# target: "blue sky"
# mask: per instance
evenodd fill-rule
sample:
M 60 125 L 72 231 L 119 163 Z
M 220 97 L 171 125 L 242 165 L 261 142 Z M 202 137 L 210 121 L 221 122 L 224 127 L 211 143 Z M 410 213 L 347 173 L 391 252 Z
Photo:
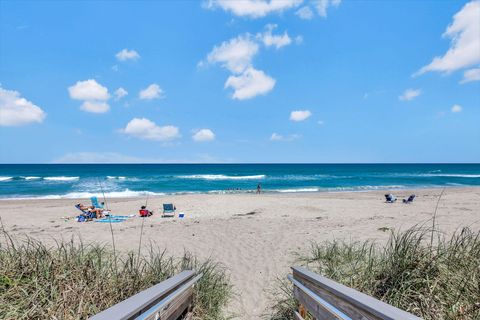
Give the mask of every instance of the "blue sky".
M 480 1 L 306 1 L 294 0 L 257 2 L 247 1 L 178 2 L 158 1 L 65 1 L 0 1 L 0 163 L 101 162 L 480 162 Z

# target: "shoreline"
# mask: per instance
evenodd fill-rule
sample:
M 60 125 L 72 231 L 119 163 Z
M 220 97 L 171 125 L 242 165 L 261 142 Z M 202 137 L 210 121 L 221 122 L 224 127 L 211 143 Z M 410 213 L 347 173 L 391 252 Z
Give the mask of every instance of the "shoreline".
M 464 189 L 471 189 L 480 188 L 480 186 L 475 185 L 449 186 L 437 186 L 416 186 L 411 188 L 407 186 L 395 188 L 382 188 L 382 186 L 369 188 L 359 189 L 344 187 L 342 191 L 337 188 L 301 187 L 297 189 L 299 191 L 289 191 L 296 190 L 295 188 L 279 190 L 266 190 L 262 191 L 261 195 L 278 195 L 287 194 L 285 195 L 297 194 L 301 195 L 308 194 L 343 193 L 354 193 L 396 191 L 430 190 L 449 189 L 447 190 Z M 106 192 L 107 196 L 104 198 L 111 199 L 131 199 L 131 200 L 148 198 L 175 196 L 200 195 L 247 195 L 252 194 L 257 195 L 256 190 L 227 190 L 197 191 L 189 191 L 157 193 L 150 191 L 134 191 L 127 189 L 119 192 L 138 192 L 143 194 L 136 196 L 113 196 L 108 193 L 118 193 L 115 191 Z M 85 197 L 67 197 L 68 194 L 62 195 L 52 195 L 33 197 L 16 197 L 4 198 L 0 197 L 0 203 L 4 201 L 27 201 L 50 200 L 89 200 L 93 195 L 103 199 L 102 192 L 75 192 L 71 194 L 88 193 Z M 316 189 L 318 190 L 303 191 L 307 189 Z
M 147 207 L 155 212 L 152 217 L 142 219 L 137 217 L 111 225 L 117 250 L 124 252 L 138 250 L 140 233 L 143 237 L 142 254 L 148 254 L 148 246 L 151 245 L 172 255 L 179 256 L 188 251 L 200 258 L 212 258 L 226 268 L 231 278 L 236 295 L 226 311 L 239 315 L 241 319 L 260 319 L 268 305 L 268 292 L 277 277 L 284 277 L 295 263 L 296 254 L 308 251 L 311 243 L 335 240 L 356 241 L 371 240 L 383 245 L 390 233 L 381 230 L 404 230 L 414 225 L 430 223 L 441 190 L 440 188 L 394 190 L 398 200 L 414 193 L 418 196 L 412 204 L 403 204 L 400 200 L 392 204 L 385 203 L 384 191 L 287 193 L 251 194 L 195 194 L 149 197 Z M 80 239 L 86 243 L 94 242 L 110 247 L 113 241 L 109 223 L 78 223 L 72 218 L 80 212 L 73 207 L 76 201 L 90 203 L 84 199 L 32 199 L 27 201 L 10 200 L 0 201 L 0 215 L 3 228 L 12 235 L 29 236 L 49 244 L 62 239 Z M 474 230 L 480 230 L 480 187 L 468 188 L 447 188 L 439 204 L 435 223 L 445 235 L 450 235 L 461 227 L 468 226 Z M 138 214 L 139 207 L 145 204 L 146 198 L 109 198 L 107 204 L 115 215 Z M 173 218 L 160 218 L 162 203 L 172 202 L 177 208 L 177 216 Z M 185 212 L 185 219 L 177 218 L 180 212 Z

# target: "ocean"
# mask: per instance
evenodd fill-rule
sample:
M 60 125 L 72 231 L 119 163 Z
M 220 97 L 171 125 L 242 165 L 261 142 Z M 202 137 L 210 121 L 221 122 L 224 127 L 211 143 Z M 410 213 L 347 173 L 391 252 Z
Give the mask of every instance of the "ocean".
M 71 198 L 86 198 L 104 193 L 106 197 L 138 197 L 152 195 L 198 193 L 221 193 L 254 192 L 259 183 L 265 192 L 291 193 L 296 192 L 351 191 L 417 188 L 480 186 L 480 164 L 0 164 L 0 199 L 44 198 L 48 199 Z

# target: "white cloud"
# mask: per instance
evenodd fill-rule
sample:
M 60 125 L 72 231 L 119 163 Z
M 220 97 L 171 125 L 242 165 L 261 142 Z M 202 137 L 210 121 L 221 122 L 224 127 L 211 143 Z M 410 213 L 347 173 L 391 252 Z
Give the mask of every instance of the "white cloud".
M 317 11 L 320 16 L 325 18 L 326 16 L 327 18 L 327 11 L 329 7 L 337 7 L 340 5 L 341 1 L 342 0 L 318 0 L 313 2 Z
M 69 94 L 72 99 L 81 100 L 109 100 L 110 96 L 107 88 L 103 86 L 93 79 L 82 81 L 78 81 L 75 85 L 68 87 Z
M 261 40 L 266 47 L 274 46 L 277 49 L 282 48 L 280 47 L 286 46 L 292 43 L 291 39 L 288 35 L 286 31 L 285 31 L 283 35 L 274 35 L 273 36 L 272 31 L 278 26 L 274 24 L 269 24 L 266 26 L 266 30 L 265 32 L 261 34 L 257 34 L 257 38 Z
M 442 57 L 436 56 L 431 63 L 421 68 L 415 75 L 419 75 L 431 71 L 443 72 L 448 73 L 480 63 L 480 1 L 476 0 L 468 3 L 458 12 L 453 16 L 453 22 L 447 28 L 442 37 L 451 38 L 451 44 L 449 49 Z
M 458 113 L 462 111 L 463 109 L 460 105 L 456 104 L 452 106 L 451 111 L 451 112 L 455 113 Z
M 87 112 L 96 113 L 104 113 L 108 111 L 109 111 L 110 107 L 106 102 L 100 101 L 85 101 L 80 107 L 80 109 Z
M 464 76 L 460 83 L 465 83 L 475 81 L 480 81 L 480 68 L 474 68 L 472 69 L 467 70 L 464 72 Z
M 215 135 L 212 130 L 208 129 L 204 128 L 206 129 L 201 129 L 196 132 L 192 137 L 193 140 L 198 142 L 211 141 L 215 139 Z
M 309 20 L 313 18 L 314 14 L 310 7 L 306 6 L 305 6 L 297 10 L 295 14 L 301 18 L 301 19 L 305 20 Z
M 267 93 L 273 89 L 276 81 L 272 78 L 264 73 L 263 71 L 254 69 L 253 67 L 250 67 L 241 74 L 237 76 L 233 75 L 229 76 L 225 84 L 225 88 L 231 87 L 234 91 L 232 98 L 240 100 L 249 99 L 259 95 L 262 95 Z
M 114 93 L 115 97 L 115 100 L 119 100 L 124 97 L 128 95 L 128 92 L 123 88 L 122 87 L 118 88 Z
M 154 84 L 149 85 L 148 87 L 144 89 L 139 92 L 139 98 L 144 100 L 148 100 L 164 98 L 165 94 L 163 90 L 161 89 L 159 85 L 154 83 Z
M 226 11 L 231 11 L 234 15 L 243 17 L 258 18 L 263 17 L 271 13 L 279 13 L 285 10 L 296 7 L 301 4 L 303 0 L 238 0 L 234 1 L 230 0 L 209 0 L 206 7 L 212 9 L 218 7 Z
M 22 97 L 19 92 L 11 90 L 3 89 L 0 85 L 0 126 L 19 126 L 31 123 L 41 123 L 45 119 L 46 113 L 38 106 Z
M 140 58 L 140 56 L 137 51 L 133 50 L 124 49 L 122 50 L 116 54 L 116 58 L 120 61 L 132 60 L 136 60 Z
M 252 38 L 248 35 L 242 35 L 224 42 L 219 46 L 215 46 L 213 50 L 208 55 L 206 60 L 210 63 L 219 63 L 233 73 L 242 73 L 247 67 L 251 66 L 252 59 L 257 53 L 259 48 L 257 43 L 251 39 Z
M 290 115 L 290 120 L 298 122 L 301 121 L 303 121 L 310 117 L 313 114 L 308 110 L 300 110 L 296 111 L 292 111 Z
M 421 90 L 419 89 L 406 89 L 403 94 L 398 97 L 400 101 L 408 101 L 412 100 L 421 95 Z
M 144 118 L 135 118 L 130 121 L 122 131 L 123 133 L 142 139 L 148 140 L 165 141 L 169 141 L 180 137 L 179 129 L 176 127 L 171 125 L 163 126 L 158 126 L 152 121 L 148 119 Z
M 271 141 L 292 141 L 300 138 L 301 136 L 302 135 L 294 134 L 286 136 L 284 136 L 280 134 L 276 133 L 272 133 L 271 137 L 270 138 Z

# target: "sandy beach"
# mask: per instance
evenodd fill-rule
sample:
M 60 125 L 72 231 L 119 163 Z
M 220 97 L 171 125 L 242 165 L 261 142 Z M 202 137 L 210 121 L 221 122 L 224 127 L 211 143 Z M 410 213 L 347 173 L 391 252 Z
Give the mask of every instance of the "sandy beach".
M 276 278 L 285 276 L 295 261 L 295 253 L 307 251 L 310 242 L 332 239 L 360 240 L 369 239 L 381 242 L 387 239 L 388 233 L 378 229 L 383 227 L 405 229 L 416 224 L 429 222 L 434 211 L 441 189 L 421 189 L 417 190 L 394 190 L 400 200 L 393 204 L 384 203 L 384 191 L 324 193 L 272 194 L 228 194 L 224 195 L 196 194 L 154 197 L 148 199 L 148 207 L 156 212 L 153 216 L 144 220 L 143 243 L 165 248 L 170 254 L 181 254 L 186 250 L 202 258 L 211 257 L 225 266 L 231 277 L 236 295 L 227 311 L 241 319 L 258 319 L 267 312 L 268 296 L 266 291 L 271 288 Z M 60 200 L 0 200 L 0 214 L 3 227 L 12 234 L 24 234 L 47 241 L 80 237 L 86 242 L 95 241 L 111 245 L 112 240 L 109 223 L 78 223 L 72 218 L 79 213 L 73 206 L 78 202 L 89 203 L 89 200 L 64 199 Z M 437 218 L 438 228 L 448 234 L 463 226 L 468 226 L 477 231 L 480 227 L 480 188 L 446 189 L 438 207 Z M 112 224 L 117 248 L 123 251 L 138 248 L 142 219 L 135 217 L 125 222 Z M 139 207 L 145 203 L 146 198 L 118 199 L 106 199 L 113 214 L 122 215 L 137 214 Z M 184 212 L 185 218 L 160 218 L 161 204 L 170 201 L 177 206 L 177 213 Z M 400 199 L 413 193 L 418 196 L 412 204 L 404 205 Z

